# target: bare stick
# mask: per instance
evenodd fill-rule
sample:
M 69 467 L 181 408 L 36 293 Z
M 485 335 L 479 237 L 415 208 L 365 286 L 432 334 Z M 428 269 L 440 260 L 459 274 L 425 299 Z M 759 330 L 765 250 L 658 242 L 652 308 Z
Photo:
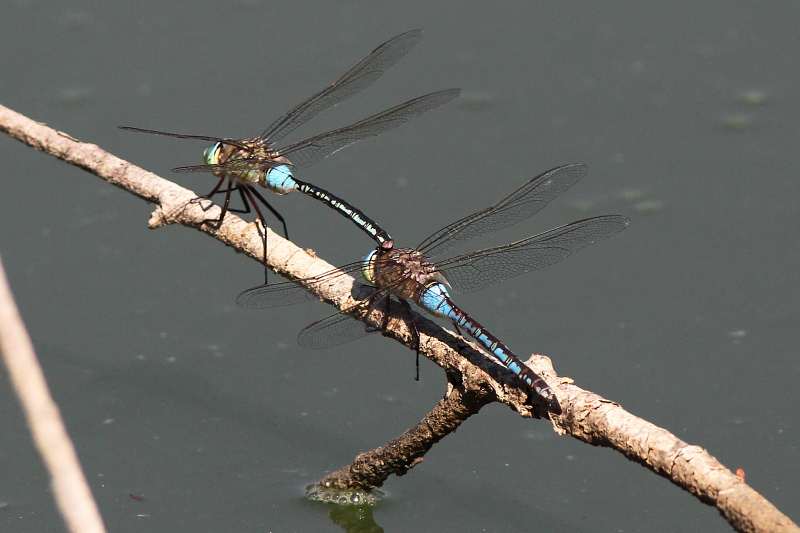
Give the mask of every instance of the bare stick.
M 780 532 L 800 532 L 799 528 L 767 501 L 702 449 L 684 443 L 666 431 L 629 414 L 616 404 L 571 385 L 568 377 L 558 381 L 547 357 L 535 356 L 527 363 L 554 388 L 564 410 L 561 416 L 551 418 L 555 430 L 591 444 L 612 447 L 693 494 L 704 503 L 715 505 L 737 531 Z M 490 360 L 474 344 L 422 317 L 415 316 L 420 335 L 420 352 L 445 370 L 449 383 L 448 394 L 421 423 L 376 451 L 360 455 L 352 465 L 325 478 L 324 484 L 330 487 L 379 487 L 391 473 L 401 475 L 418 463 L 426 451 L 484 405 L 496 401 L 505 404 L 525 417 L 550 416 L 539 406 L 530 406 L 526 393 L 513 385 L 516 381 L 508 370 Z M 263 240 L 255 227 L 230 213 L 217 231 L 201 222 L 220 214 L 209 200 L 198 201 L 196 194 L 104 152 L 97 146 L 79 142 L 0 106 L 0 130 L 28 144 L 87 170 L 114 184 L 159 205 L 150 221 L 150 228 L 177 223 L 203 231 L 259 262 L 263 261 Z M 267 262 L 271 268 L 291 278 L 304 278 L 328 271 L 333 267 L 270 231 Z M 355 304 L 351 297 L 354 280 L 340 278 L 336 285 L 315 287 L 314 292 L 322 299 L 341 309 Z M 410 346 L 413 338 L 402 320 L 391 320 L 386 334 Z
M 737 532 L 799 532 L 800 528 L 762 496 L 745 483 L 743 476 L 736 475 L 699 446 L 688 444 L 669 432 L 629 413 L 616 403 L 584 390 L 565 380 L 556 389 L 564 414 L 553 422 L 556 431 L 596 446 L 612 448 L 692 494 L 704 503 L 715 506 Z M 419 462 L 430 448 L 485 405 L 499 400 L 485 389 L 470 387 L 465 392 L 451 387 L 445 397 L 423 420 L 397 438 L 373 451 L 359 454 L 351 464 L 323 478 L 316 486 L 328 489 L 368 489 L 380 487 L 390 474 L 402 475 Z M 538 373 L 548 366 L 543 356 L 533 356 L 527 363 Z
M 744 482 L 744 475 L 737 476 L 701 447 L 684 442 L 671 433 L 625 411 L 620 405 L 571 384 L 563 384 L 558 389 L 559 399 L 566 408 L 569 420 L 559 426 L 565 433 L 590 444 L 608 447 L 618 451 L 694 495 L 703 502 L 715 506 L 725 518 L 737 531 L 756 532 L 798 532 L 800 528 L 758 493 Z
M 443 438 L 454 431 L 468 418 L 492 401 L 491 396 L 472 390 L 463 391 L 457 388 L 450 387 L 447 394 L 423 420 L 397 438 L 373 451 L 359 454 L 351 464 L 323 478 L 317 485 L 328 488 L 369 490 L 381 485 L 392 474 L 401 476 L 421 461 L 429 449 Z
M 51 482 L 57 505 L 71 533 L 104 533 L 105 529 L 99 512 L 79 463 L 78 458 L 60 415 L 58 408 L 49 393 L 44 375 L 34 352 L 33 346 L 17 309 L 0 260 L 0 348 L 15 391 L 25 414 L 36 446 L 50 474 Z

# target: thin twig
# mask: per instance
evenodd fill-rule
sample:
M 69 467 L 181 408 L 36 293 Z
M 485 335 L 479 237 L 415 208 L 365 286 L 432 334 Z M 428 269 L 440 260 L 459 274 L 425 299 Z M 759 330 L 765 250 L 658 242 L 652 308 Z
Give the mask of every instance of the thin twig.
M 493 400 L 478 391 L 449 387 L 448 393 L 424 419 L 395 439 L 375 450 L 359 454 L 351 464 L 323 478 L 317 485 L 327 488 L 370 490 L 381 485 L 392 474 L 401 476 L 420 462 L 433 445 L 455 430 L 465 421 Z M 376 486 L 376 480 L 381 481 Z
M 34 353 L 34 349 L 16 305 L 2 264 L 0 260 L 0 349 L 12 383 L 27 420 L 36 446 L 50 474 L 51 484 L 58 508 L 71 533 L 104 533 L 105 529 L 98 509 L 82 471 L 73 445 L 69 437 L 57 406 L 50 395 L 43 372 Z
M 800 532 L 799 528 L 761 496 L 703 450 L 687 444 L 668 432 L 629 414 L 616 404 L 580 389 L 565 378 L 558 381 L 547 357 L 533 356 L 527 363 L 553 387 L 563 408 L 563 415 L 551 418 L 555 430 L 592 444 L 610 447 L 680 486 L 705 503 L 715 505 L 737 531 L 756 532 Z M 420 335 L 420 352 L 444 369 L 448 377 L 448 394 L 421 423 L 378 450 L 359 455 L 354 463 L 322 480 L 331 487 L 379 487 L 391 473 L 401 475 L 416 464 L 428 449 L 486 403 L 502 402 L 525 417 L 551 416 L 538 405 L 531 406 L 525 393 L 515 386 L 516 381 L 509 371 L 487 358 L 474 344 L 422 317 L 415 316 Z M 177 223 L 200 230 L 258 261 L 263 261 L 263 244 L 256 227 L 229 213 L 217 231 L 201 222 L 219 215 L 219 208 L 207 200 L 199 201 L 196 194 L 109 154 L 94 145 L 82 143 L 0 106 L 0 129 L 13 137 L 63 160 L 86 169 L 109 182 L 158 205 L 149 225 L 153 228 L 166 224 Z M 318 275 L 334 267 L 269 231 L 268 265 L 279 273 L 295 279 Z M 354 280 L 344 277 L 331 286 L 314 285 L 313 293 L 341 310 L 353 305 Z M 386 335 L 412 346 L 411 335 L 402 320 L 391 320 Z M 370 466 L 368 462 L 389 464 L 389 469 Z
M 799 532 L 800 528 L 762 496 L 701 447 L 684 442 L 671 433 L 629 413 L 617 404 L 571 384 L 563 384 L 558 390 L 562 406 L 566 405 L 567 420 L 558 425 L 569 435 L 587 443 L 611 448 L 660 475 L 697 497 L 700 501 L 715 506 L 736 531 L 753 532 Z

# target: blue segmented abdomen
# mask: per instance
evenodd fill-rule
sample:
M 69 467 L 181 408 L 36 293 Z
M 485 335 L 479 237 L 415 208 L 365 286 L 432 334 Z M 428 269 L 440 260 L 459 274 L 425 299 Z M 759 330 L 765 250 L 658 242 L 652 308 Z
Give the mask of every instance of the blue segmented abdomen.
M 287 194 L 298 189 L 298 185 L 294 179 L 290 168 L 286 165 L 280 165 L 266 171 L 264 186 L 277 193 L 282 195 Z
M 434 315 L 451 320 L 458 326 L 463 328 L 477 341 L 535 392 L 547 400 L 554 409 L 561 410 L 558 402 L 552 390 L 542 378 L 535 373 L 501 342 L 453 303 L 445 286 L 438 282 L 431 282 L 425 288 L 419 299 L 419 304 Z
M 442 283 L 432 282 L 427 285 L 419 299 L 419 304 L 424 308 L 436 316 L 449 319 L 455 322 L 459 321 L 459 316 L 456 312 L 454 307 L 450 302 L 450 297 L 446 287 Z

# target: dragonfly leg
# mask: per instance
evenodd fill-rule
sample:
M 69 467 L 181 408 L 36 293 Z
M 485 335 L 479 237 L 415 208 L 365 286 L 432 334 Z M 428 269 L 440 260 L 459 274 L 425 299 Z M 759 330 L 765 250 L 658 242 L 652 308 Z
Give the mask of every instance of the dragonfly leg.
M 263 258 L 264 268 L 264 284 L 268 286 L 268 276 L 267 253 L 267 230 L 266 226 L 260 218 L 255 221 L 258 229 L 262 236 L 264 254 Z
M 250 205 L 241 188 L 238 184 L 232 185 L 232 191 L 238 191 L 242 202 L 243 206 L 242 208 L 234 208 L 229 206 L 227 211 L 230 212 L 240 214 L 247 214 L 251 213 Z M 212 195 L 227 193 L 227 189 L 223 191 L 212 192 Z M 207 199 L 211 199 L 211 196 L 204 196 L 199 198 Z
M 206 211 L 212 207 L 211 205 L 207 206 L 203 206 L 200 200 L 207 199 L 211 199 L 214 195 L 225 192 L 228 196 L 230 187 L 224 191 L 220 191 L 223 184 L 228 180 L 224 177 L 222 177 L 212 191 L 206 195 L 196 197 L 189 203 L 199 204 L 204 211 Z M 215 229 L 219 229 L 222 217 L 218 220 L 210 219 L 206 219 L 201 223 L 210 225 Z M 223 210 L 223 217 L 225 213 Z
M 390 313 L 391 301 L 391 297 L 386 296 L 385 300 L 384 309 L 381 327 L 381 332 L 385 335 L 388 328 L 389 319 Z
M 217 231 L 221 226 L 223 220 L 228 211 L 231 193 L 233 189 L 233 185 L 231 181 L 222 178 L 217 186 L 212 192 L 211 195 L 218 193 L 221 185 L 224 181 L 227 181 L 227 187 L 225 192 L 226 196 L 222 207 L 220 217 L 217 219 L 206 219 L 201 223 L 207 225 Z M 205 199 L 209 199 L 209 196 L 196 198 L 196 200 Z M 204 211 L 208 209 L 203 207 Z
M 252 194 L 257 192 L 249 186 L 245 186 L 239 189 L 239 190 L 245 205 L 253 204 L 252 205 L 258 216 L 256 223 L 256 225 L 261 233 L 262 237 L 264 254 L 263 259 L 265 280 L 264 285 L 268 284 L 267 246 L 267 239 L 266 222 L 264 216 L 259 207 Z M 260 222 L 260 228 L 258 222 Z
M 241 209 L 236 209 L 229 207 L 228 211 L 240 214 L 247 214 L 251 213 L 250 203 L 248 200 L 245 189 L 241 186 L 237 184 L 233 189 L 238 191 L 242 202 L 243 208 Z
M 416 354 L 415 370 L 415 380 L 419 382 L 419 361 L 421 337 L 415 320 L 414 319 L 412 309 L 409 303 L 405 299 L 400 299 L 401 303 L 407 315 L 408 319 L 406 323 L 409 328 L 410 329 L 414 345 L 414 349 Z
M 222 177 L 212 191 L 203 197 L 201 198 L 210 199 L 215 195 L 220 192 L 222 186 L 224 182 L 225 184 L 226 178 Z
M 247 214 L 251 212 L 249 204 L 243 193 L 242 189 L 239 185 L 232 182 L 228 182 L 231 192 L 235 190 L 239 192 L 243 204 L 243 208 L 238 208 L 228 207 L 227 212 L 231 212 L 239 214 Z M 211 192 L 206 195 L 198 197 L 198 199 L 207 199 L 212 200 L 214 195 L 221 194 L 229 195 L 228 188 L 225 190 L 220 190 L 222 184 L 226 182 L 227 178 L 221 178 L 219 183 Z M 211 219 L 211 222 L 219 222 L 219 221 Z M 204 209 L 207 210 L 210 206 Z
M 377 327 L 367 326 L 367 333 L 373 333 L 380 330 L 381 335 L 386 335 L 386 330 L 389 329 L 389 316 L 391 313 L 391 297 L 384 293 L 382 295 L 380 291 L 375 291 L 366 298 L 367 301 L 368 315 L 378 308 L 380 304 L 383 308 L 381 311 L 384 317 L 381 317 L 381 325 Z
M 407 318 L 404 320 L 411 332 L 415 353 L 416 351 L 415 380 L 419 382 L 419 369 L 420 341 L 419 331 L 415 322 L 410 304 L 404 299 L 399 299 L 399 300 Z M 391 298 L 387 296 L 385 299 L 384 312 L 381 328 L 382 333 L 385 334 L 387 329 L 390 315 L 390 306 Z
M 282 224 L 283 228 L 284 237 L 288 240 L 288 231 L 286 223 L 282 215 L 275 209 L 271 205 L 254 187 L 248 186 L 248 190 L 265 205 L 280 223 Z M 253 203 L 255 207 L 255 202 L 253 202 Z M 263 216 L 262 221 L 263 223 Z M 260 216 L 260 210 L 259 213 Z
M 365 318 L 365 330 L 368 334 L 380 331 L 382 335 L 386 335 L 390 313 L 390 302 L 391 298 L 383 291 L 375 291 L 366 297 L 362 303 L 368 309 L 367 314 L 368 318 L 381 305 L 382 316 L 380 326 L 375 327 L 369 324 Z

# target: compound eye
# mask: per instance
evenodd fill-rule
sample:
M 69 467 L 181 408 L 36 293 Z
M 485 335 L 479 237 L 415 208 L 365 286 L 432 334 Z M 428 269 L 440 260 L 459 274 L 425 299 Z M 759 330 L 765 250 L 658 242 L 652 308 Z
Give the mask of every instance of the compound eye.
M 218 164 L 218 153 L 221 148 L 221 143 L 218 142 L 213 145 L 205 149 L 203 153 L 205 164 L 209 165 Z
M 362 266 L 361 271 L 362 276 L 367 282 L 372 283 L 374 282 L 374 263 L 377 250 L 372 250 L 363 258 L 363 262 Z

